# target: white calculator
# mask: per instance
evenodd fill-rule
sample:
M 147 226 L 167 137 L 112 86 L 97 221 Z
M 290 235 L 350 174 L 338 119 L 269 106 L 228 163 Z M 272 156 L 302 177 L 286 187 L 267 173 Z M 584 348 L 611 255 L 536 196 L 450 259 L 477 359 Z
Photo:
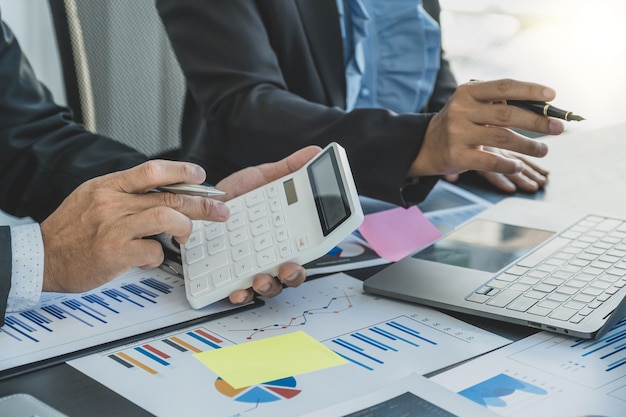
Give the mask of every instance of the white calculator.
M 226 202 L 230 209 L 230 218 L 225 222 L 194 221 L 191 235 L 187 243 L 181 246 L 183 272 L 188 300 L 193 308 L 200 308 L 229 296 L 235 290 L 251 287 L 255 275 L 259 273 L 277 274 L 280 265 L 288 261 L 304 264 L 324 255 L 361 225 L 364 217 L 345 151 L 339 144 L 331 143 L 319 154 L 299 170 L 288 175 Z

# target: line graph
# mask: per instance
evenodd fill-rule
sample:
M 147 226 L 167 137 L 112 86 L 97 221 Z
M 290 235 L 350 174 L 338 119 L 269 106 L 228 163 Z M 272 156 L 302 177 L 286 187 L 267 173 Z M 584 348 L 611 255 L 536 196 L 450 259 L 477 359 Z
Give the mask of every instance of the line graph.
M 313 308 L 303 310 L 298 316 L 291 316 L 286 322 L 269 324 L 259 327 L 243 329 L 234 329 L 230 331 L 237 332 L 250 332 L 246 337 L 247 341 L 253 339 L 257 334 L 275 330 L 284 330 L 295 327 L 306 326 L 310 320 L 314 319 L 318 316 L 323 315 L 337 315 L 354 307 L 351 301 L 351 296 L 344 292 L 344 295 L 339 297 L 332 297 L 324 306 Z

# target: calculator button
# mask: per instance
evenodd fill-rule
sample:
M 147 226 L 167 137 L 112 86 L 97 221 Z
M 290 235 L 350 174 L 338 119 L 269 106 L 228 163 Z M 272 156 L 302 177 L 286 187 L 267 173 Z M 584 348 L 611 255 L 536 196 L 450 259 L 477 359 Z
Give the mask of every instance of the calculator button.
M 211 273 L 211 281 L 216 288 L 230 281 L 231 279 L 230 269 L 227 265 Z
M 247 240 L 248 240 L 248 233 L 246 229 L 240 229 L 233 232 L 229 235 L 229 242 L 231 246 L 236 246 L 241 243 Z
M 189 268 L 188 278 L 192 280 L 196 279 L 204 274 L 212 271 L 224 265 L 228 265 L 228 257 L 225 251 L 221 253 L 207 257 L 200 263 L 193 266 Z
M 185 245 L 185 249 L 190 249 L 199 245 L 202 243 L 202 233 L 200 230 L 196 230 L 191 233 L 189 238 Z
M 235 213 L 230 216 L 226 223 L 227 223 L 228 230 L 232 231 L 244 226 L 246 222 L 243 213 Z
M 267 218 L 263 218 L 263 219 L 258 220 L 251 225 L 252 235 L 253 236 L 258 236 L 269 231 L 270 227 L 269 222 Z
M 269 197 L 275 197 L 279 195 L 279 191 L 278 184 L 268 184 L 266 188 L 266 195 Z
M 264 205 L 260 205 L 253 207 L 249 212 L 249 220 L 252 222 L 259 219 L 266 217 L 267 213 L 266 209 Z
M 299 251 L 305 250 L 309 246 L 308 237 L 306 236 L 301 236 L 296 239 L 296 246 Z
M 275 235 L 278 242 L 282 242 L 288 239 L 289 236 L 287 231 L 286 227 L 282 226 L 284 227 L 280 227 L 275 230 Z
M 271 263 L 276 260 L 276 258 L 274 248 L 270 248 L 265 250 L 257 253 L 257 262 L 259 266 L 259 267 L 263 267 Z
M 224 232 L 223 225 L 220 223 L 211 222 L 205 226 L 205 235 L 207 240 L 210 240 L 215 238 L 218 236 L 222 235 Z
M 219 237 L 209 242 L 207 242 L 207 246 L 209 254 L 213 255 L 226 249 L 226 241 L 224 237 Z
M 256 205 L 261 203 L 264 199 L 263 195 L 262 190 L 258 189 L 250 192 L 245 196 L 245 202 L 247 207 L 252 207 Z
M 230 211 L 231 216 L 234 214 L 242 211 L 242 205 L 240 200 L 231 200 L 227 202 L 226 203 Z
M 189 289 L 192 295 L 197 295 L 202 293 L 206 291 L 210 288 L 209 286 L 208 277 L 209 276 L 205 275 L 201 277 L 200 278 L 185 284 L 189 286 Z
M 273 240 L 270 234 L 268 233 L 263 235 L 256 238 L 255 237 L 254 244 L 254 249 L 258 252 L 259 252 L 273 245 Z
M 250 254 L 250 246 L 248 242 L 242 242 L 242 243 L 233 247 L 231 252 L 232 256 L 235 261 L 240 259 Z
M 238 277 L 244 275 L 253 271 L 253 263 L 252 258 L 249 256 L 235 262 L 234 268 L 235 274 Z
M 269 205 L 270 209 L 272 212 L 276 212 L 282 209 L 282 207 L 279 199 L 278 198 L 274 198 L 269 201 Z
M 204 250 L 202 246 L 192 247 L 191 249 L 186 251 L 186 259 L 188 264 L 193 264 L 203 259 L 204 255 Z
M 273 214 L 272 219 L 273 217 L 273 222 L 274 226 L 280 226 L 285 225 L 285 218 L 283 213 L 281 212 L 282 213 L 277 213 Z
M 278 250 L 281 258 L 286 258 L 290 257 L 292 252 L 291 249 L 291 248 L 288 242 L 285 243 L 280 245 Z

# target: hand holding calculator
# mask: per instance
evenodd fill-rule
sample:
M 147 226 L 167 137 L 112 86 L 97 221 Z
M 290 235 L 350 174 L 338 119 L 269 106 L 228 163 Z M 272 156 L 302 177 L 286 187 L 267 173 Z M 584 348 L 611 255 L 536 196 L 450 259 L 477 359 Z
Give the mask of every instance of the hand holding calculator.
M 226 202 L 231 212 L 229 220 L 223 223 L 218 222 L 194 221 L 191 235 L 187 243 L 181 246 L 182 263 L 187 297 L 193 308 L 200 308 L 224 298 L 234 291 L 251 287 L 255 275 L 262 273 L 277 275 L 279 266 L 286 262 L 307 263 L 324 255 L 361 224 L 364 217 L 345 151 L 339 144 L 332 143 L 299 170 Z

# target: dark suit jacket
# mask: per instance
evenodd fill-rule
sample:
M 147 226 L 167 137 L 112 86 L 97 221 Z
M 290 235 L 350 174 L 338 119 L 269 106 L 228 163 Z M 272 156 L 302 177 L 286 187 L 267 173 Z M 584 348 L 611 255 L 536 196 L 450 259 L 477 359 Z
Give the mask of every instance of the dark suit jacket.
M 281 158 L 308 144 L 324 145 L 335 140 L 346 148 L 359 193 L 399 204 L 420 202 L 435 183 L 435 178 L 422 178 L 417 186 L 404 187 L 406 173 L 420 149 L 425 130 L 432 114 L 414 114 L 398 115 L 384 109 L 358 109 L 348 113 L 344 110 L 346 89 L 340 28 L 336 0 L 157 0 L 157 6 L 188 84 L 182 131 L 183 157 L 205 166 L 209 181 L 214 182 L 240 168 Z M 457 87 L 447 61 L 442 59 L 437 85 L 426 111 L 438 111 Z M 426 0 L 429 11 L 438 18 L 439 6 L 438 1 Z
M 146 160 L 145 156 L 122 144 L 101 136 L 88 132 L 80 125 L 73 123 L 70 111 L 55 104 L 48 90 L 37 80 L 10 29 L 2 22 L 0 37 L 0 209 L 17 216 L 30 216 L 39 221 L 45 219 L 73 189 L 86 180 L 110 172 L 134 166 Z M 10 283 L 11 271 L 11 251 L 9 228 L 0 228 L 0 325 L 3 320 Z

